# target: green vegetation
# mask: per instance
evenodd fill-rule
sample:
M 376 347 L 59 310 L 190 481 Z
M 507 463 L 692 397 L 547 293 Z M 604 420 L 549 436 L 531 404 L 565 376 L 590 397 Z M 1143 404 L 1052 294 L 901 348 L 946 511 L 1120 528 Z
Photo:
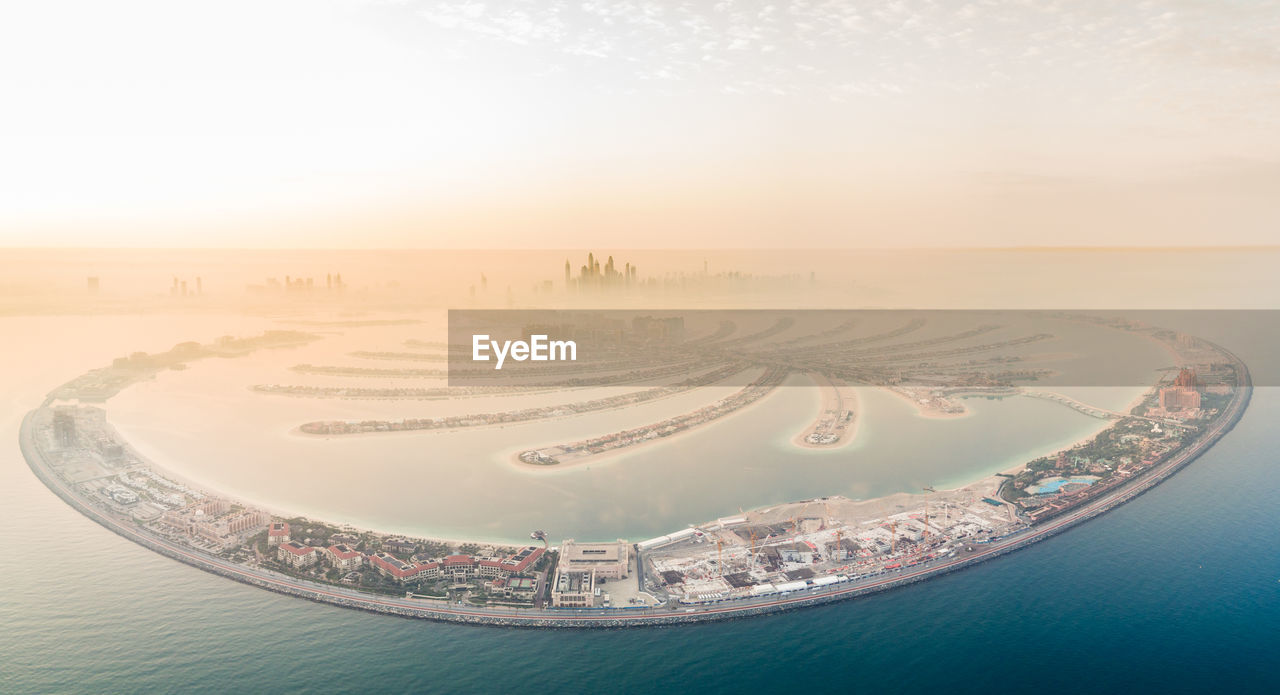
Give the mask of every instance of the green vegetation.
M 1010 502 L 1014 502 L 1018 499 L 1028 496 L 1028 493 L 1023 489 L 1015 486 L 1012 480 L 1002 483 L 1000 490 L 1000 497 L 1005 501 Z
M 419 545 L 420 552 L 431 557 L 442 557 L 451 554 L 452 548 L 449 544 L 438 542 L 424 542 Z

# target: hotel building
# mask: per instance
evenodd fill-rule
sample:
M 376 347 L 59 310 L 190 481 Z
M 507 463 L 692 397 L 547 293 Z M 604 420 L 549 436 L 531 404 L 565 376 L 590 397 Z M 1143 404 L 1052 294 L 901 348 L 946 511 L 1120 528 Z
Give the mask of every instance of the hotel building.
M 295 569 L 301 569 L 315 564 L 318 560 L 319 553 L 317 548 L 303 545 L 297 541 L 290 540 L 279 545 L 277 552 L 279 560 L 283 563 Z

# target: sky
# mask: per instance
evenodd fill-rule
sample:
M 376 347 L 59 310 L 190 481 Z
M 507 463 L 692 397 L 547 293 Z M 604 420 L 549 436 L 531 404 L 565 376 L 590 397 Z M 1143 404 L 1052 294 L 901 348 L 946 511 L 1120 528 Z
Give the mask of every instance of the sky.
M 1133 2 L 994 0 L 971 2 L 512 0 L 501 2 L 226 0 L 214 3 L 52 1 L 4 4 L 0 17 L 0 246 L 555 248 L 593 246 L 656 248 L 1243 245 L 1274 243 L 1280 220 L 1280 2 L 1207 1 Z

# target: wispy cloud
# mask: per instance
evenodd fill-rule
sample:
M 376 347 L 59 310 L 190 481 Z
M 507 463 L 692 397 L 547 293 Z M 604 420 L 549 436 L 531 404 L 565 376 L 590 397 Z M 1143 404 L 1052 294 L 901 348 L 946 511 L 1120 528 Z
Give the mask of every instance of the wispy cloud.
M 1280 70 L 1280 3 L 1226 3 L 1189 0 L 1127 4 L 1095 0 L 975 0 L 962 4 L 925 0 L 862 1 L 846 0 L 737 0 L 656 2 L 640 0 L 509 0 L 502 2 L 412 0 L 404 5 L 457 41 L 471 41 L 475 50 L 484 50 L 482 42 L 498 42 L 530 51 L 529 60 L 566 60 L 593 69 L 602 86 L 658 79 L 684 81 L 691 90 L 719 87 L 728 92 L 756 91 L 763 94 L 808 93 L 846 99 L 851 94 L 877 98 L 932 89 L 982 91 L 1004 83 L 1069 82 L 1083 75 L 1135 90 L 1170 89 L 1202 106 L 1211 105 L 1216 90 L 1203 87 L 1275 90 Z

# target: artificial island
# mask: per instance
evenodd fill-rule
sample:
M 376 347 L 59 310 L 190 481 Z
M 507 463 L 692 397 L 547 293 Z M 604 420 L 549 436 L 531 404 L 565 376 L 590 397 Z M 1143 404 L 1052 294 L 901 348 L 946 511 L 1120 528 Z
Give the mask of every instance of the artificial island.
M 1198 457 L 1234 427 L 1248 405 L 1252 387 L 1247 366 L 1226 349 L 1194 336 L 1113 318 L 1061 313 L 1055 320 L 1100 326 L 1157 341 L 1176 363 L 1126 412 L 1105 410 L 1029 384 L 1051 371 L 1023 365 L 1008 350 L 1052 338 L 1044 331 L 993 338 L 1000 326 L 984 324 L 927 338 L 912 338 L 928 321 L 913 317 L 890 329 L 857 336 L 858 321 L 835 322 L 823 330 L 783 339 L 796 323 L 787 317 L 731 343 L 736 327 L 726 320 L 686 339 L 684 322 L 646 317 L 625 330 L 608 330 L 603 360 L 543 382 L 485 384 L 479 374 L 474 382 L 389 393 L 373 388 L 318 395 L 311 386 L 261 385 L 255 389 L 295 396 L 427 399 L 619 385 L 644 386 L 621 395 L 541 408 L 392 421 L 302 423 L 297 436 L 334 436 L 497 426 L 630 406 L 737 379 L 742 388 L 707 406 L 657 422 L 580 441 L 533 443 L 510 462 L 532 470 L 562 469 L 682 433 L 752 406 L 794 374 L 807 374 L 824 393 L 815 420 L 791 440 L 796 447 L 839 448 L 856 436 L 856 387 L 886 388 L 931 417 L 962 415 L 965 396 L 1046 398 L 1109 422 L 1099 433 L 1075 445 L 953 490 L 925 490 L 865 501 L 834 496 L 784 503 L 730 515 L 641 541 L 552 539 L 544 531 L 532 531 L 530 544 L 513 545 L 408 537 L 261 509 L 184 481 L 136 450 L 110 423 L 104 403 L 128 385 L 197 360 L 307 344 L 323 337 L 298 331 L 271 331 L 259 337 L 182 344 L 162 354 L 135 353 L 59 386 L 21 425 L 21 448 L 32 470 L 59 497 L 97 523 L 165 556 L 244 583 L 321 602 L 408 617 L 496 625 L 551 627 L 610 627 L 683 623 L 742 617 L 857 597 L 951 572 L 1043 540 L 1142 494 Z M 421 361 L 444 361 L 453 345 L 420 343 L 431 351 Z M 299 364 L 300 373 L 326 368 Z

